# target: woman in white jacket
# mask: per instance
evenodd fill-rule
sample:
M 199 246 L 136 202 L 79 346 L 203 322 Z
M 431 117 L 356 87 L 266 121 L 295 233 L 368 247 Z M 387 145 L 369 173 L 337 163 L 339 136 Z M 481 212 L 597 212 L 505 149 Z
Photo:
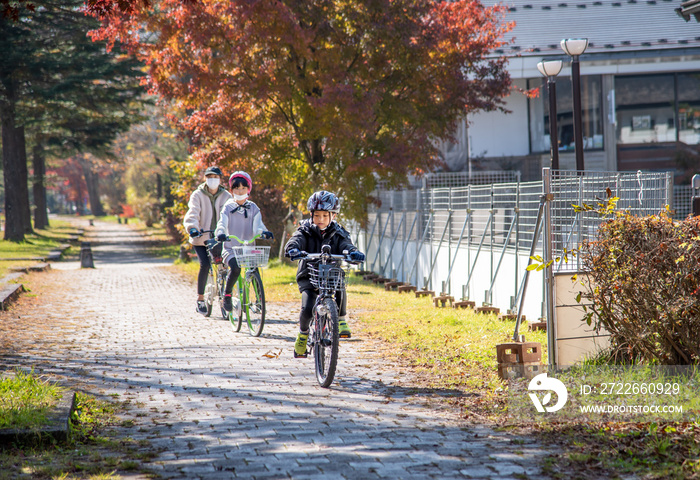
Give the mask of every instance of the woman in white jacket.
M 196 311 L 203 315 L 207 313 L 207 308 L 203 296 L 210 267 L 210 262 L 205 245 L 205 241 L 213 237 L 211 233 L 202 233 L 202 230 L 215 230 L 223 205 L 233 197 L 221 184 L 222 172 L 219 167 L 213 166 L 204 171 L 205 182 L 199 185 L 191 195 L 188 204 L 188 210 L 184 218 L 183 224 L 190 237 L 189 241 L 193 246 L 198 257 L 200 265 L 197 286 L 197 292 Z

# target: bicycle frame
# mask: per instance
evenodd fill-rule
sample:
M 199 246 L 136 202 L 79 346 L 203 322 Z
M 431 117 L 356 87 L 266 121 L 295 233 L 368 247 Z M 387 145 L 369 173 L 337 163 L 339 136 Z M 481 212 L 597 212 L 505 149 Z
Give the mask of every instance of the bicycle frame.
M 207 242 L 214 241 L 207 249 L 211 262 L 211 274 L 216 285 L 214 298 L 218 296 L 223 318 L 230 321 L 235 331 L 240 331 L 244 314 L 250 331 L 253 336 L 260 336 L 264 324 L 265 308 L 264 291 L 261 272 L 258 267 L 247 268 L 242 266 L 241 271 L 235 283 L 237 290 L 240 309 L 235 312 L 227 312 L 223 307 L 224 288 L 229 267 L 226 262 L 216 263 L 212 253 L 213 245 L 219 245 L 223 243 L 213 238 Z M 229 235 L 228 239 L 237 241 L 242 245 L 249 245 L 262 235 L 257 235 L 249 240 L 243 240 L 234 235 Z M 209 233 L 213 236 L 216 230 L 202 230 L 201 233 Z
M 265 320 L 265 313 L 266 309 L 263 283 L 261 269 L 257 266 L 252 267 L 240 265 L 241 271 L 236 282 L 242 309 L 236 327 L 236 331 L 240 331 L 243 314 L 245 316 L 251 335 L 255 336 L 259 336 L 262 332 Z M 257 235 L 249 240 L 243 240 L 234 235 L 229 235 L 227 239 L 235 240 L 243 246 L 251 244 L 262 235 Z M 267 255 L 265 255 L 265 263 L 267 260 Z

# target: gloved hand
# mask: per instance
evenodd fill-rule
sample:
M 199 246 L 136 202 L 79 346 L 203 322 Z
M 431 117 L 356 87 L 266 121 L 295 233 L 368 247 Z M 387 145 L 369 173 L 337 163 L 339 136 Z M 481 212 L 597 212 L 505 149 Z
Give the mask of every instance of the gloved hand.
M 287 253 L 291 260 L 296 260 L 304 257 L 308 254 L 307 253 L 296 248 L 291 248 Z
M 264 231 L 261 233 L 261 237 L 264 239 L 274 239 L 274 236 L 272 232 L 268 231 Z
M 201 232 L 196 228 L 192 227 L 194 228 L 190 228 L 188 231 L 189 236 L 193 238 L 196 238 L 201 236 Z
M 365 254 L 361 252 L 358 250 L 353 250 L 348 256 L 351 261 L 352 261 L 360 263 L 364 262 L 365 258 Z
M 222 233 L 218 235 L 217 234 L 216 240 L 220 242 L 224 242 L 228 240 L 228 238 L 226 234 Z

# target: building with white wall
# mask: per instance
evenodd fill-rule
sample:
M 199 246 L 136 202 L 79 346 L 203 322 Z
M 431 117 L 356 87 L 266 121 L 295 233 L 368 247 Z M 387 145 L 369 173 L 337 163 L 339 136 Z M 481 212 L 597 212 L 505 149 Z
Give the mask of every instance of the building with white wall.
M 523 180 L 536 180 L 550 161 L 549 109 L 546 81 L 537 69 L 537 63 L 543 60 L 563 60 L 564 68 L 557 78 L 557 122 L 560 169 L 575 169 L 570 59 L 560 47 L 560 40 L 568 38 L 587 38 L 590 44 L 580 60 L 585 169 L 600 171 L 674 171 L 677 183 L 687 183 L 686 176 L 697 172 L 700 167 L 700 23 L 683 21 L 676 11 L 681 2 L 673 0 L 623 0 L 617 1 L 567 0 L 549 1 L 513 0 L 502 2 L 483 0 L 485 6 L 502 3 L 510 7 L 505 20 L 516 22 L 508 37 L 514 41 L 497 53 L 509 57 L 508 69 L 515 87 L 523 90 L 539 89 L 539 96 L 531 99 L 515 89 L 507 99 L 506 107 L 512 113 L 490 112 L 471 115 L 459 146 L 445 147 L 451 170 L 486 169 L 521 170 Z

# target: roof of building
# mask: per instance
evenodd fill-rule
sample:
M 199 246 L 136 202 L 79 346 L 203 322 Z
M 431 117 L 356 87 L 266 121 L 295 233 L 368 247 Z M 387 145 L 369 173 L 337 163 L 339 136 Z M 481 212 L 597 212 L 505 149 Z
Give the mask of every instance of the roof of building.
M 700 23 L 700 0 L 689 0 L 681 3 L 681 7 L 677 8 L 676 11 L 679 15 L 687 21 L 690 21 L 692 15 Z
M 562 54 L 560 40 L 568 38 L 587 38 L 590 42 L 585 54 L 670 50 L 677 49 L 700 48 L 700 28 L 696 22 L 684 22 L 676 10 L 680 5 L 678 0 L 611 0 L 600 1 L 586 0 L 566 0 L 552 1 L 530 0 L 510 0 L 499 2 L 487 0 L 482 0 L 482 4 L 489 6 L 500 3 L 510 7 L 505 21 L 514 21 L 516 25 L 506 38 L 514 37 L 514 42 L 495 52 L 509 56 L 539 56 L 551 54 Z

